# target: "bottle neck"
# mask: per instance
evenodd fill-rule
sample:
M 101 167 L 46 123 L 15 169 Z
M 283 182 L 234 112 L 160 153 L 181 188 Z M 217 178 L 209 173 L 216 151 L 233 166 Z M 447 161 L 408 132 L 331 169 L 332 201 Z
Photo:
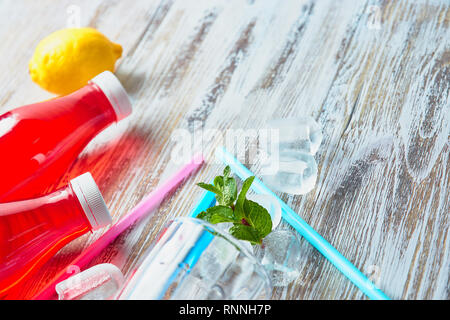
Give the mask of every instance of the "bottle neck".
M 64 213 L 65 217 L 61 217 L 61 227 L 64 225 L 71 226 L 71 228 L 81 230 L 86 230 L 86 232 L 92 229 L 91 225 L 82 207 L 78 198 L 70 185 L 68 185 L 52 193 L 47 196 L 41 198 L 48 203 L 45 205 L 50 206 L 59 207 L 63 213 Z

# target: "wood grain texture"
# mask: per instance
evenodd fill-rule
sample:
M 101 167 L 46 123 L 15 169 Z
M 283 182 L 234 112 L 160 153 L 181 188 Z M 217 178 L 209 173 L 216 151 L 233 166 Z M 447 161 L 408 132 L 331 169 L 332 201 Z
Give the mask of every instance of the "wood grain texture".
M 240 1 L 89 1 L 0 1 L 1 75 L 0 113 L 25 104 L 49 98 L 48 94 L 31 82 L 27 70 L 28 62 L 38 41 L 51 32 L 66 26 L 68 6 L 77 5 L 81 10 L 81 25 L 97 28 L 125 48 L 116 73 L 134 100 L 133 116 L 99 134 L 55 187 L 86 171 L 93 174 L 116 221 L 133 207 L 177 167 L 171 156 L 176 143 L 172 135 L 181 128 L 195 134 L 197 129 L 263 129 L 267 120 L 276 117 L 311 115 L 323 126 L 324 140 L 316 156 L 319 172 L 316 188 L 305 196 L 280 195 L 305 220 L 394 299 L 449 299 L 449 258 L 450 104 L 450 4 L 446 1 L 338 1 L 326 0 L 272 1 L 268 0 Z M 92 263 L 113 262 L 127 275 L 167 221 L 190 211 L 201 192 L 194 182 L 208 181 L 222 169 L 219 164 L 209 161 L 196 176 L 190 179 L 152 215 L 127 230 Z M 365 299 L 364 295 L 303 239 L 304 258 L 300 278 L 288 287 L 273 290 L 273 299 Z M 24 297 L 29 297 L 101 234 L 101 230 L 77 239 L 61 250 L 23 289 Z M 205 153 L 210 161 L 213 148 L 222 143 L 218 136 L 207 142 Z M 248 166 L 258 174 L 259 163 Z

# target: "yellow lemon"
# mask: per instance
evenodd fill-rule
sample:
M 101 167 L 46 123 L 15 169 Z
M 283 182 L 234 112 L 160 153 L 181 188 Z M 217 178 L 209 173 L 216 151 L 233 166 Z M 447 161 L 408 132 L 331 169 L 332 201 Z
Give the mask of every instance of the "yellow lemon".
M 122 47 L 118 44 L 112 42 L 100 32 L 92 28 L 68 28 L 54 32 L 42 40 L 36 48 L 33 56 L 29 63 L 29 70 L 32 80 L 46 90 L 56 94 L 68 94 L 86 85 L 88 81 L 100 73 L 107 70 L 114 72 L 114 67 L 117 59 L 121 58 L 122 52 Z

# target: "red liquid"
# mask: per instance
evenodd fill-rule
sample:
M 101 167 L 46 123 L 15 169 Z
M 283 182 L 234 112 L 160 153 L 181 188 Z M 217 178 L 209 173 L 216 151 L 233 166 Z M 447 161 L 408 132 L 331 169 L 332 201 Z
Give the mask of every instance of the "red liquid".
M 4 202 L 31 198 L 44 193 L 48 187 L 61 177 L 88 143 L 100 132 L 116 120 L 116 116 L 113 108 L 107 98 L 97 85 L 93 84 L 88 85 L 69 95 L 38 103 L 17 108 L 0 116 L 0 202 Z
M 48 195 L 34 199 L 0 204 L 0 298 L 17 299 L 17 285 L 26 280 L 63 246 L 74 239 L 91 230 L 89 222 L 80 204 L 71 187 L 67 186 Z

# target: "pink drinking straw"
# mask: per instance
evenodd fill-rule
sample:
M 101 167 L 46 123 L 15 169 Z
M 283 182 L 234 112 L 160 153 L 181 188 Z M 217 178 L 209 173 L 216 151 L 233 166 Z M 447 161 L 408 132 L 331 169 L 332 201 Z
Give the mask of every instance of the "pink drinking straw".
M 167 181 L 161 186 L 147 196 L 131 211 L 119 220 L 116 224 L 112 225 L 109 229 L 68 265 L 78 266 L 81 270 L 83 268 L 119 235 L 137 220 L 149 213 L 159 206 L 164 199 L 172 190 L 183 182 L 191 173 L 195 171 L 204 163 L 204 157 L 200 154 L 193 157 L 190 162 L 177 172 Z M 55 285 L 71 276 L 65 269 L 56 275 L 50 283 L 46 285 L 43 290 L 32 298 L 34 300 L 49 300 L 55 293 Z

